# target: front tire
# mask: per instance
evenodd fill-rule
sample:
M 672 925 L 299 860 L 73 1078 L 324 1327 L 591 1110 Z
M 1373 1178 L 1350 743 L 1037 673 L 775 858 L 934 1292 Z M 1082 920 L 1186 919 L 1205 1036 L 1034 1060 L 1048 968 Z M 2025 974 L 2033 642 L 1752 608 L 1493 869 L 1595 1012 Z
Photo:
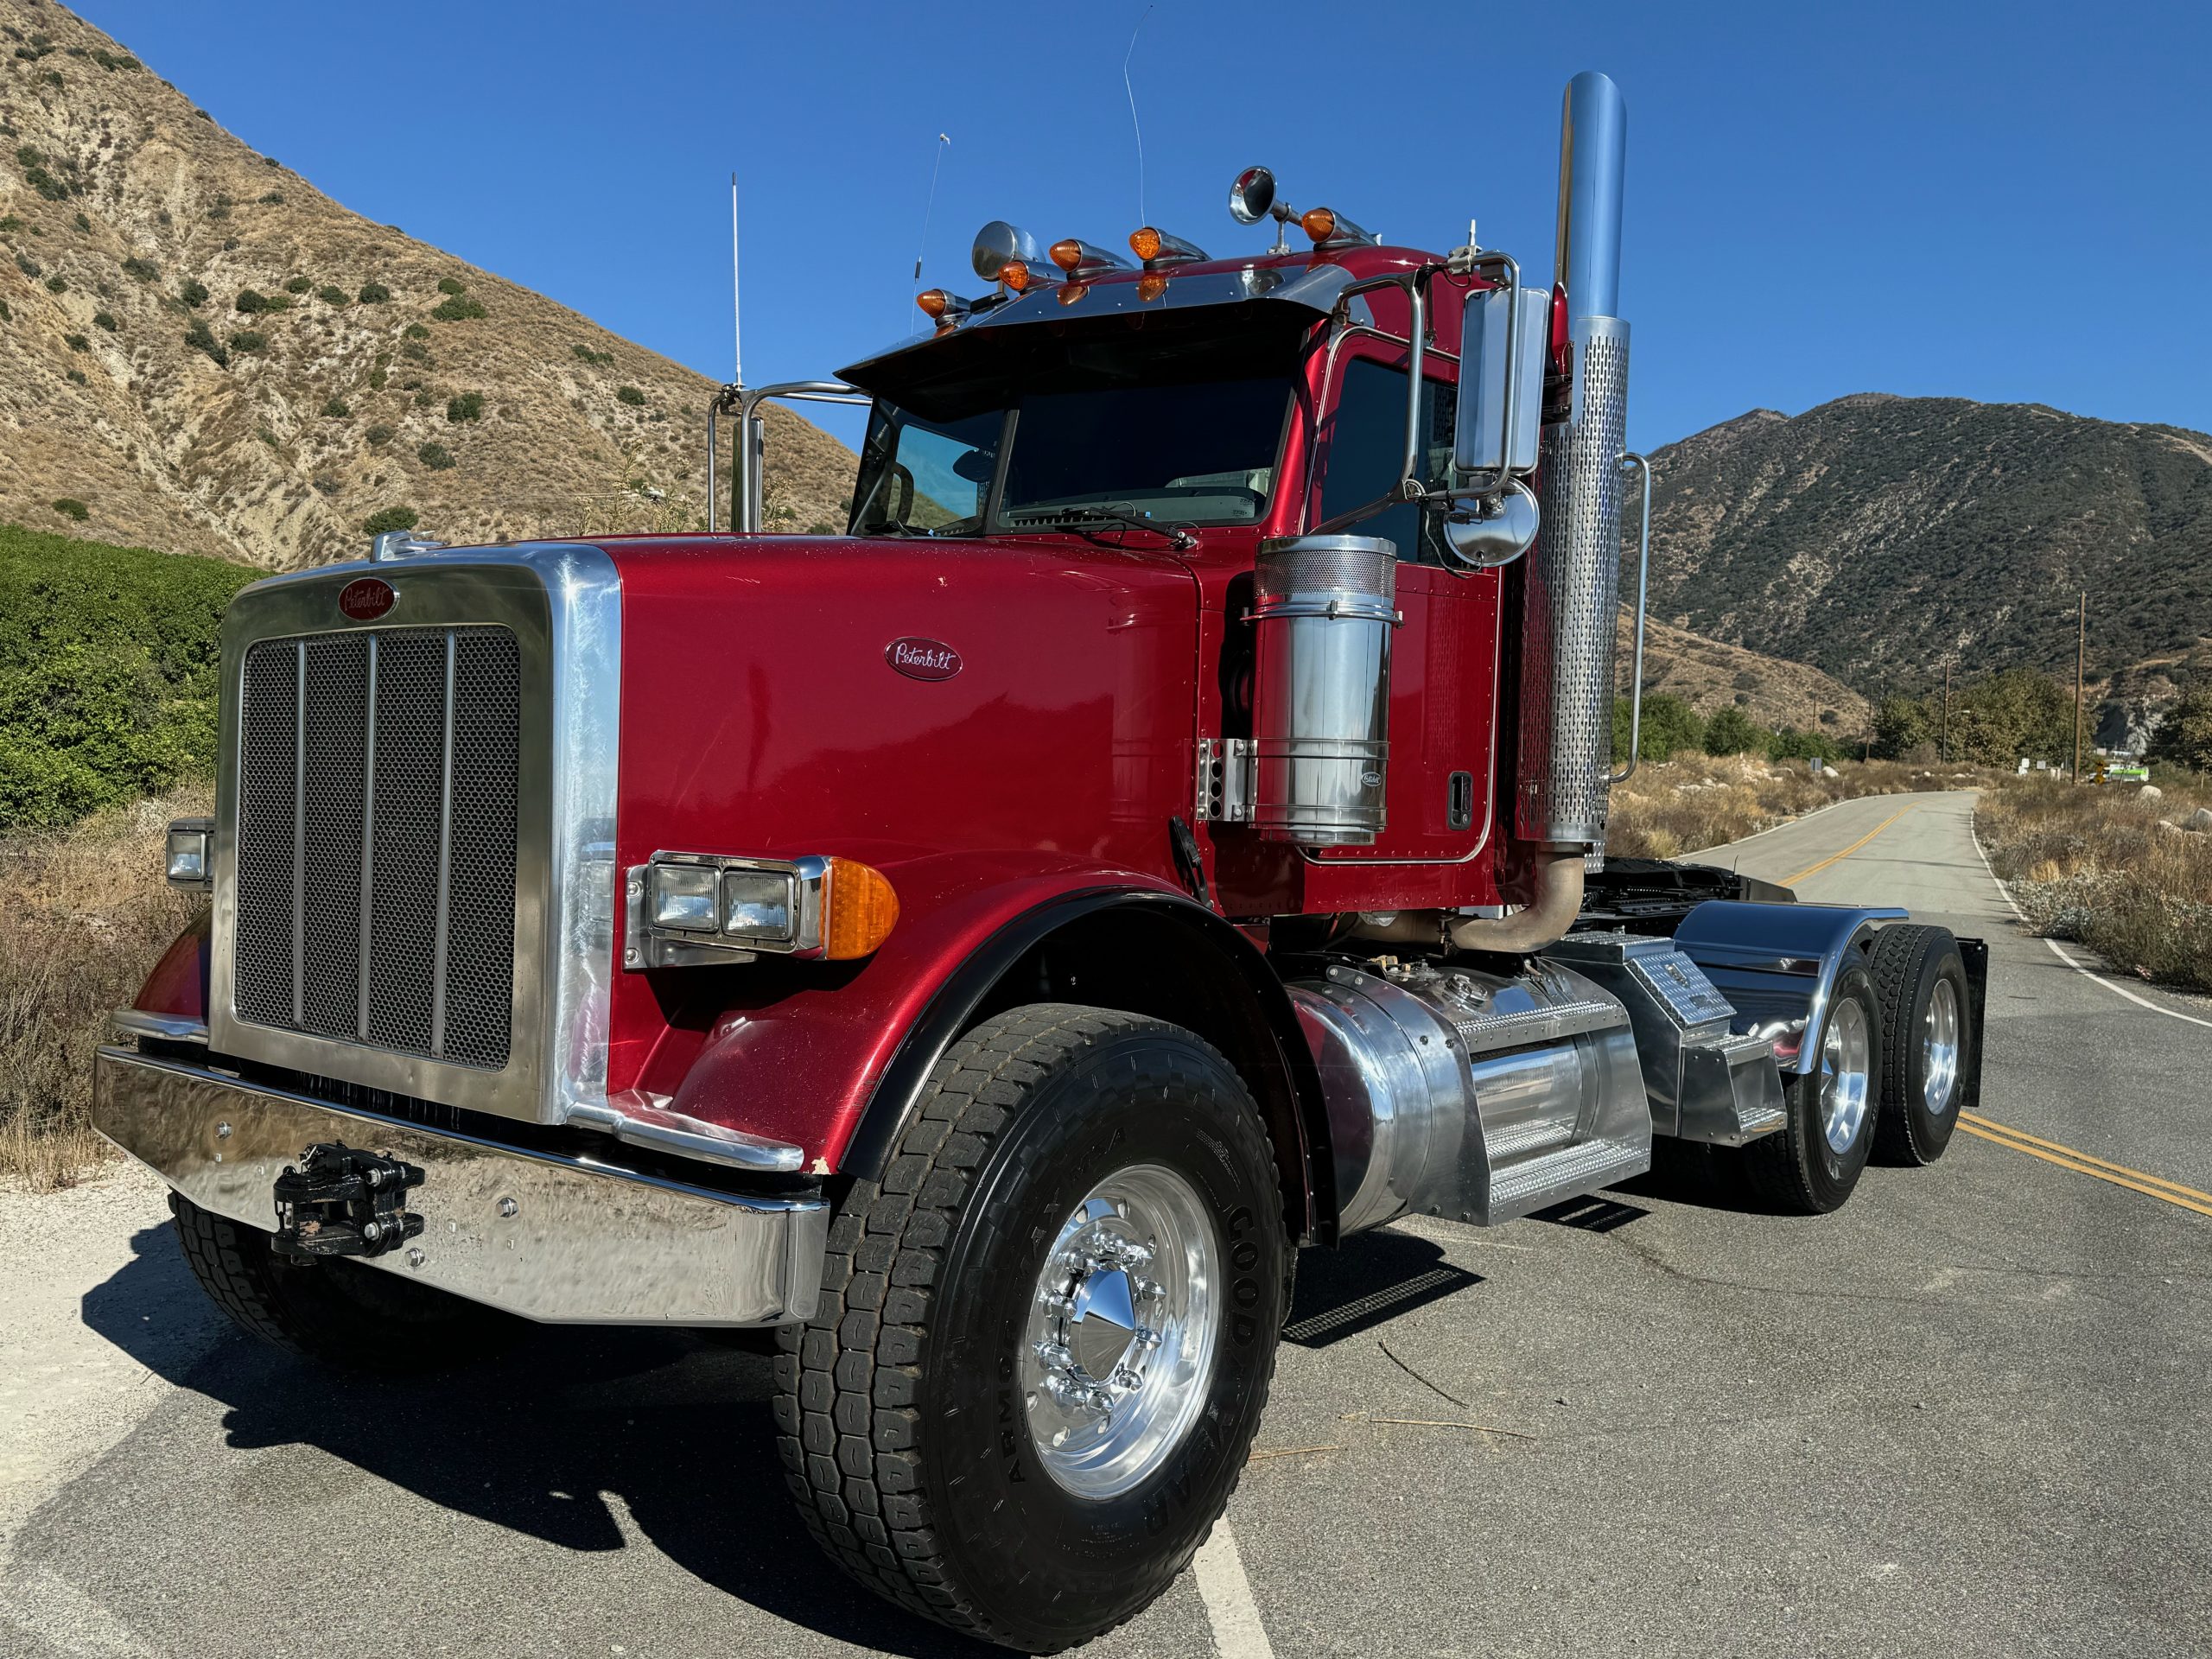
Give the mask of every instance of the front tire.
M 1840 969 L 1827 1002 L 1819 1034 L 1806 1038 L 1811 1065 L 1784 1088 L 1784 1128 L 1743 1148 L 1743 1170 L 1754 1193 L 1768 1205 L 1788 1213 L 1815 1215 L 1833 1212 L 1848 1200 L 1866 1166 L 1875 1139 L 1882 1064 L 1882 1025 L 1874 982 L 1863 960 L 1853 959 Z
M 383 1375 L 417 1374 L 480 1359 L 511 1344 L 527 1327 L 510 1315 L 342 1258 L 302 1265 L 275 1252 L 271 1236 L 206 1211 L 172 1190 L 169 1201 L 185 1262 L 207 1295 L 243 1330 L 277 1347 L 342 1370 Z
M 1225 1059 L 1191 1033 L 1159 1020 L 1107 1010 L 1039 1004 L 988 1020 L 949 1052 L 878 1183 L 856 1183 L 833 1224 L 821 1306 L 808 1325 L 782 1330 L 775 1410 L 787 1476 L 810 1531 L 855 1578 L 912 1611 L 1012 1648 L 1052 1653 L 1111 1630 L 1151 1603 L 1184 1567 L 1228 1503 L 1265 1405 L 1292 1267 L 1272 1149 L 1249 1094 Z

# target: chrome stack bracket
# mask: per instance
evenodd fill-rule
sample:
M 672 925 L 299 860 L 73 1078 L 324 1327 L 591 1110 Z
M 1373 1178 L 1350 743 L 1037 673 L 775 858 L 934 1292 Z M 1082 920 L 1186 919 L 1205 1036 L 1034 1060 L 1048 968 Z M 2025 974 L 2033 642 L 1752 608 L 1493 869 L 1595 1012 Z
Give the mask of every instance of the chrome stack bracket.
M 1199 739 L 1197 747 L 1195 810 L 1198 821 L 1240 823 L 1251 822 L 1255 769 L 1256 743 L 1251 739 Z

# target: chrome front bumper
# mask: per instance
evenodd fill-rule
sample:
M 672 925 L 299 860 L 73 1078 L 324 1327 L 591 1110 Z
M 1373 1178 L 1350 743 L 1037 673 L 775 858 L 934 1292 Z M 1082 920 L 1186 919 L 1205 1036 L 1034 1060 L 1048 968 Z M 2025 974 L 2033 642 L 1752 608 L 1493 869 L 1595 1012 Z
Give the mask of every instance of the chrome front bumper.
M 367 1264 L 539 1322 L 751 1326 L 798 1321 L 812 1315 L 821 1283 L 830 1211 L 822 1198 L 740 1196 L 672 1182 L 577 1158 L 524 1151 L 464 1135 L 440 1132 L 243 1080 L 198 1065 L 104 1046 L 96 1056 L 93 1123 L 102 1133 L 202 1209 L 274 1234 L 276 1226 L 271 1184 L 312 1143 L 335 1142 L 376 1150 L 423 1166 L 427 1179 L 408 1198 L 427 1225 L 407 1248 L 367 1260 Z

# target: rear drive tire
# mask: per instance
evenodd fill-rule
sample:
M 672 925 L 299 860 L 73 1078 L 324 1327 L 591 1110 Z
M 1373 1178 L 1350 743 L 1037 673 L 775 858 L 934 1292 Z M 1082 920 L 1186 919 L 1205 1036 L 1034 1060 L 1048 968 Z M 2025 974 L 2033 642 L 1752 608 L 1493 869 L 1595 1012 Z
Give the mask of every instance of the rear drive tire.
M 1871 952 L 1871 968 L 1879 1001 L 1885 1036 L 1881 1103 L 1874 1150 L 1884 1163 L 1912 1166 L 1930 1165 L 1942 1156 L 1952 1138 L 1973 1061 L 1972 1004 L 1964 960 L 1949 930 L 1936 926 L 1899 923 L 1878 933 Z
M 1764 1202 L 1785 1212 L 1808 1215 L 1830 1213 L 1847 1202 L 1865 1169 L 1875 1138 L 1882 1064 L 1882 1027 L 1874 982 L 1863 960 L 1853 958 L 1840 969 L 1823 1014 L 1821 1031 L 1806 1040 L 1814 1064 L 1784 1087 L 1784 1127 L 1742 1149 L 1743 1171 L 1753 1192 Z
M 288 1351 L 343 1370 L 386 1375 L 417 1374 L 480 1358 L 510 1344 L 527 1327 L 510 1315 L 353 1262 L 335 1259 L 303 1265 L 276 1253 L 271 1236 L 207 1211 L 173 1190 L 169 1200 L 186 1263 L 210 1298 L 245 1332 Z
M 1015 1649 L 1054 1653 L 1119 1625 L 1153 1601 L 1185 1566 L 1229 1503 L 1265 1405 L 1292 1270 L 1272 1148 L 1249 1093 L 1224 1058 L 1190 1032 L 1151 1018 L 1065 1005 L 1033 1005 L 985 1020 L 948 1052 L 877 1183 L 856 1182 L 833 1221 L 821 1306 L 807 1325 L 782 1327 L 774 1407 L 788 1480 L 807 1527 L 832 1557 L 866 1586 L 914 1612 Z

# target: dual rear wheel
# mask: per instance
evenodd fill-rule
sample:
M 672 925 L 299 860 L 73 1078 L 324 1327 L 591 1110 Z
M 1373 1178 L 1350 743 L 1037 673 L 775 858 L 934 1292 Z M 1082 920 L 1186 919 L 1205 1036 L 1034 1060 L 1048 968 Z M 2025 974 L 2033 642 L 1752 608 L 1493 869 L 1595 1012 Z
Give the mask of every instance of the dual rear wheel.
M 1878 1151 L 1885 1162 L 1925 1166 L 1936 1160 L 1949 1143 L 1973 1063 L 1969 985 L 1961 954 L 1951 932 L 1941 927 L 1902 923 L 1885 929 L 1840 971 L 1806 1040 L 1809 1065 L 1786 1083 L 1783 1128 L 1743 1149 L 1741 1167 L 1754 1193 L 1774 1208 L 1804 1215 L 1833 1212 L 1851 1196 L 1872 1154 Z

